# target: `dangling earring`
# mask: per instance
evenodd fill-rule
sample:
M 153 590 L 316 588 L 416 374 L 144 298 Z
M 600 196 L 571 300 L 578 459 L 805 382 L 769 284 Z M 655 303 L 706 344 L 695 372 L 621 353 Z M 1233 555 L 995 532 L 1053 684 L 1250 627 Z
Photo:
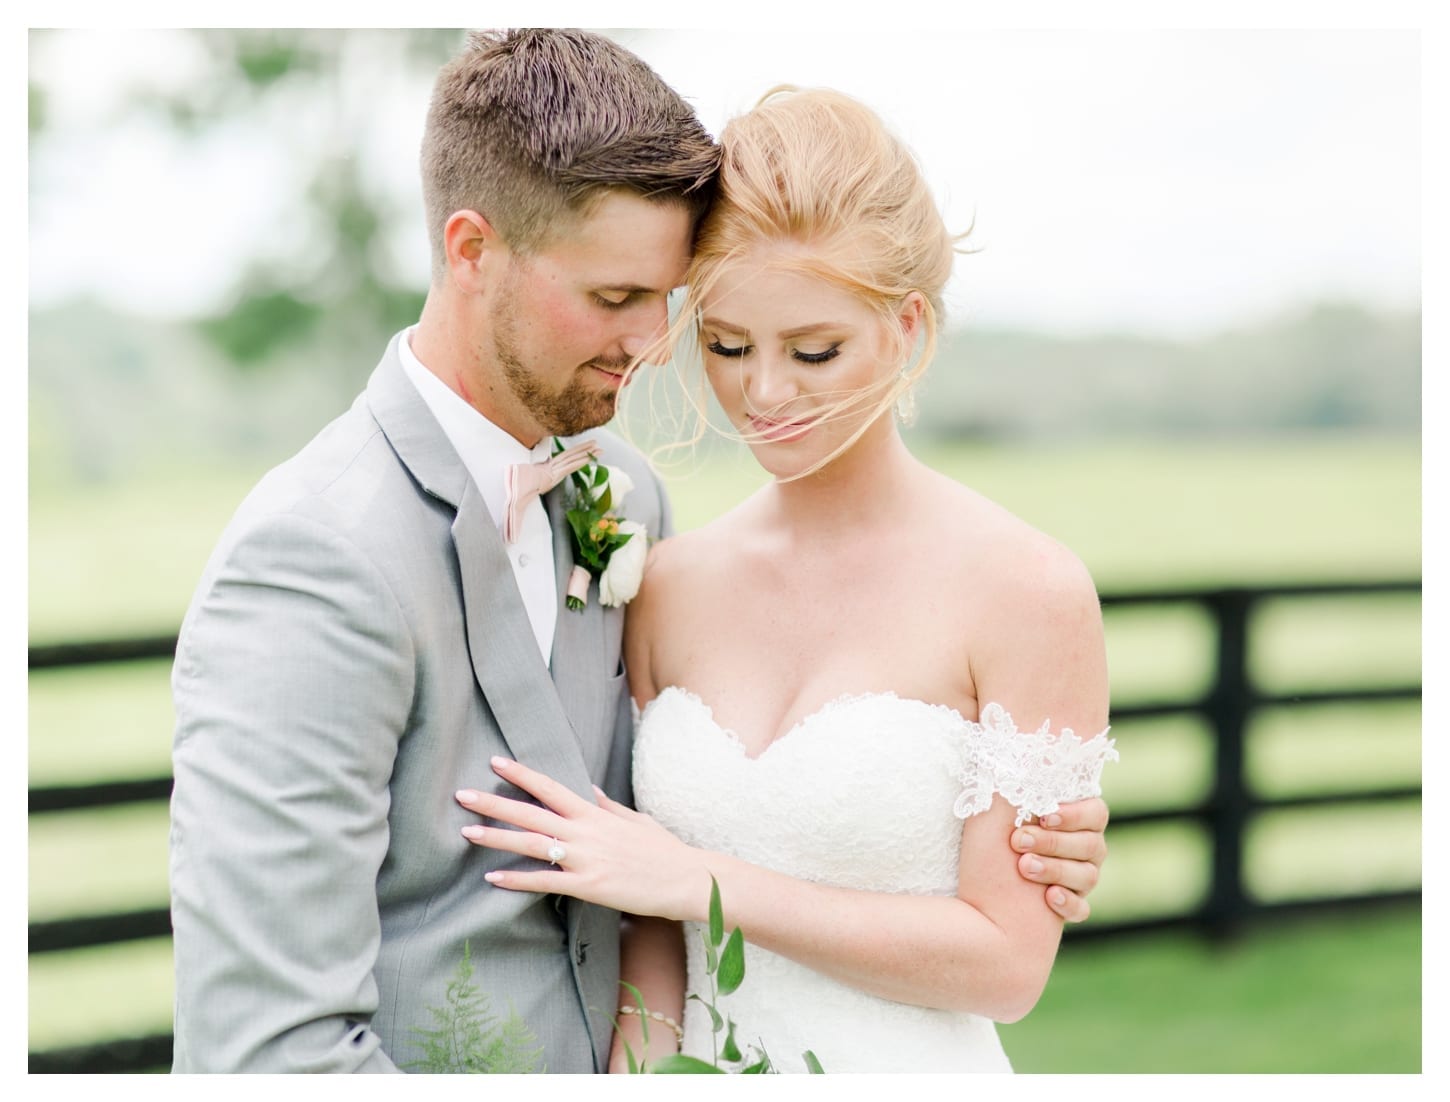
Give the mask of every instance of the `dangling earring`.
M 913 386 L 909 379 L 909 367 L 905 366 L 901 369 L 900 377 L 903 387 L 895 402 L 895 411 L 898 419 L 902 424 L 910 426 L 914 421 L 917 413 L 917 404 Z

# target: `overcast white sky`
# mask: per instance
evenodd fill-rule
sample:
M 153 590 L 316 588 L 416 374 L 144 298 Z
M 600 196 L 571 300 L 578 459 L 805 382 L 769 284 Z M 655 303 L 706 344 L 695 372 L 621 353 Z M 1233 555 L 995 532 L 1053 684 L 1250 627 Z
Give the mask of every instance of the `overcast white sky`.
M 975 221 L 979 254 L 960 258 L 948 298 L 957 318 L 981 324 L 1019 324 L 1066 332 L 1120 328 L 1186 335 L 1246 321 L 1330 295 L 1412 307 L 1420 298 L 1420 42 L 1413 30 L 919 30 L 826 31 L 775 29 L 613 31 L 693 103 L 712 132 L 778 81 L 834 86 L 873 105 L 917 152 L 954 228 Z M 188 313 L 213 303 L 250 248 L 294 231 L 278 214 L 299 185 L 291 170 L 288 143 L 315 142 L 318 130 L 303 117 L 276 119 L 268 133 L 216 134 L 200 145 L 181 144 L 161 129 L 122 131 L 106 123 L 106 108 L 130 81 L 169 82 L 198 60 L 168 31 L 69 32 L 31 58 L 32 69 L 65 74 L 50 109 L 70 134 L 65 145 L 31 161 L 30 278 L 32 306 L 84 291 L 149 314 Z M 337 154 L 361 156 L 413 218 L 395 250 L 399 274 L 422 286 L 427 270 L 414 163 L 429 86 L 362 65 L 347 83 L 361 109 L 329 135 Z

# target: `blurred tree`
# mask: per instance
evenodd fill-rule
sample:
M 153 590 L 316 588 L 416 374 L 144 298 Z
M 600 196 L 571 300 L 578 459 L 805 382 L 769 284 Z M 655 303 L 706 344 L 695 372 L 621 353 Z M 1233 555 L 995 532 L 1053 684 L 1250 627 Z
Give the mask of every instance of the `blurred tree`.
M 222 126 L 264 133 L 284 147 L 306 183 L 285 220 L 299 231 L 285 235 L 285 245 L 265 245 L 238 272 L 231 300 L 195 323 L 202 334 L 237 367 L 254 369 L 274 361 L 278 353 L 323 339 L 342 354 L 353 346 L 377 351 L 378 338 L 416 320 L 423 299 L 422 288 L 401 286 L 388 254 L 390 237 L 400 232 L 398 204 L 366 169 L 356 147 L 372 115 L 386 106 L 377 101 L 381 77 L 428 80 L 462 42 L 463 31 L 444 29 L 351 30 L 347 29 L 206 29 L 169 32 L 189 39 L 200 59 L 169 84 L 134 87 L 111 108 L 117 124 L 136 112 L 164 122 L 175 134 L 196 142 Z M 30 96 L 31 142 L 46 139 L 46 80 L 73 79 L 73 75 L 33 69 Z

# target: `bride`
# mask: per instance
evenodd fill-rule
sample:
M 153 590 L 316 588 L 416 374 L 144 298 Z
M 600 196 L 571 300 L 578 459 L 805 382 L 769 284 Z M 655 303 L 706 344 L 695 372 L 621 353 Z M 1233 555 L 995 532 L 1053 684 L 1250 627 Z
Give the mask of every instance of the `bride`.
M 595 806 L 520 764 L 496 759 L 496 771 L 544 805 L 480 796 L 465 805 L 512 828 L 466 827 L 471 841 L 554 862 L 558 868 L 488 873 L 496 887 L 576 896 L 637 916 L 627 924 L 620 968 L 653 1017 L 648 1058 L 676 1050 L 711 1060 L 719 1043 L 705 1006 L 686 994 L 708 992 L 700 935 L 714 877 L 729 927 L 739 926 L 747 942 L 745 984 L 718 1003 L 742 1047 L 756 1045 L 782 1070 L 799 1070 L 808 1048 L 828 1071 L 1010 1071 L 992 1022 L 1021 1019 L 1043 992 L 1063 923 L 1022 876 L 1008 839 L 1023 822 L 1097 793 L 1102 763 L 1117 756 L 1106 738 L 1108 683 L 1098 598 L 1085 568 L 1071 552 L 984 497 L 919 463 L 904 446 L 892 411 L 930 362 L 955 246 L 911 155 L 867 108 L 837 92 L 781 89 L 724 129 L 718 199 L 701 228 L 681 321 L 698 339 L 710 385 L 730 422 L 774 481 L 712 524 L 656 545 L 627 622 L 626 659 L 639 716 L 635 752 L 636 812 L 600 796 Z M 623 1014 L 614 1067 L 624 1068 L 623 1039 L 642 1052 L 639 1015 Z

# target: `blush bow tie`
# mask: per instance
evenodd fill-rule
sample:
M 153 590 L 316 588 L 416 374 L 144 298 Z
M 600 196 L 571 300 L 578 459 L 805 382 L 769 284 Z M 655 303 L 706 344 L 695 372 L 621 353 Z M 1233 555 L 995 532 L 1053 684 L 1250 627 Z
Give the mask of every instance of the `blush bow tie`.
M 588 440 L 538 462 L 511 465 L 505 472 L 506 489 L 504 534 L 505 542 L 513 543 L 521 530 L 524 511 L 534 499 L 549 491 L 564 479 L 587 464 L 596 449 L 595 441 Z

